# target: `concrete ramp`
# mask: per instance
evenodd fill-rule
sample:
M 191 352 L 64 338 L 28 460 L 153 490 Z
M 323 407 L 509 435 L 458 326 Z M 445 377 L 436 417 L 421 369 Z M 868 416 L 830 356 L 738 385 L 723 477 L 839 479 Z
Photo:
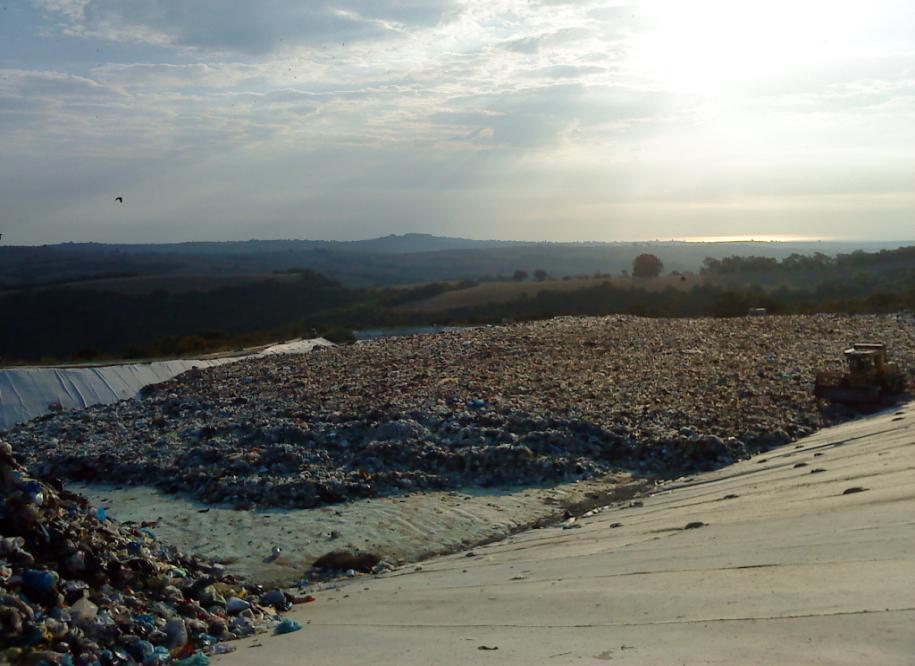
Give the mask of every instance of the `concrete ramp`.
M 497 664 L 915 664 L 915 402 L 901 408 L 822 431 L 803 440 L 718 471 L 663 485 L 640 502 L 611 507 L 561 526 L 532 531 L 489 546 L 411 566 L 379 578 L 359 577 L 338 589 L 316 592 L 317 602 L 298 608 L 290 615 L 304 625 L 303 630 L 283 636 L 237 642 L 237 652 L 218 659 L 221 664 Z

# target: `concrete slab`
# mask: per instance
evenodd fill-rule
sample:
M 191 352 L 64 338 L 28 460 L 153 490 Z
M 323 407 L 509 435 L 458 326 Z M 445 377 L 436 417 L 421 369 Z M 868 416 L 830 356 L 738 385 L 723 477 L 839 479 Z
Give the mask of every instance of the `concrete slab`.
M 915 402 L 901 408 L 825 430 L 803 440 L 718 471 L 662 485 L 638 503 L 610 507 L 567 525 L 532 531 L 485 547 L 433 560 L 380 577 L 362 577 L 317 594 L 317 602 L 297 609 L 290 615 L 305 626 L 299 633 L 237 642 L 237 652 L 218 658 L 220 664 L 589 664 L 915 664 Z

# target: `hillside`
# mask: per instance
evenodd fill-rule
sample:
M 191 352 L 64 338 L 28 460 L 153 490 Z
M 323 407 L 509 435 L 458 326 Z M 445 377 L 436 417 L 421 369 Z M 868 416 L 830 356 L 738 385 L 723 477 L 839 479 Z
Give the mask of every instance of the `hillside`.
M 654 246 L 536 246 L 472 250 L 449 250 L 408 254 L 350 253 L 351 267 L 365 278 L 386 274 L 409 285 L 360 288 L 306 268 L 278 269 L 268 272 L 205 272 L 205 265 L 192 264 L 198 272 L 114 273 L 28 285 L 8 285 L 0 294 L 7 323 L 0 331 L 0 354 L 4 363 L 154 357 L 206 353 L 293 337 L 321 335 L 337 342 L 352 340 L 352 330 L 392 327 L 483 324 L 571 315 L 629 314 L 656 317 L 728 317 L 745 315 L 750 308 L 765 308 L 770 314 L 845 313 L 887 313 L 915 309 L 915 270 L 911 248 L 831 256 L 791 254 L 780 260 L 765 256 L 706 258 L 700 273 L 665 274 L 647 281 L 605 271 L 584 272 L 574 254 L 604 254 L 603 265 L 610 265 L 609 252 L 641 252 Z M 477 273 L 464 280 L 406 280 L 408 275 L 449 274 L 447 257 L 465 266 L 490 267 L 498 260 L 502 266 L 531 268 L 565 264 L 570 271 L 551 271 L 543 280 L 512 280 L 515 271 L 524 278 L 521 268 L 501 272 L 502 277 Z M 346 270 L 344 261 L 327 272 Z M 316 253 L 328 262 L 338 255 Z M 249 265 L 264 257 L 248 255 Z M 399 271 L 396 261 L 410 264 Z M 669 259 L 659 249 L 670 272 Z
M 152 245 L 96 244 L 70 243 L 38 247 L 0 246 L 0 288 L 145 275 L 202 275 L 225 276 L 269 274 L 276 270 L 308 269 L 320 272 L 350 287 L 397 285 L 435 281 L 508 277 L 516 270 L 531 272 L 539 268 L 556 277 L 590 275 L 596 272 L 617 274 L 631 268 L 634 257 L 645 252 L 659 255 L 667 271 L 698 272 L 707 257 L 756 256 L 782 259 L 794 254 L 810 255 L 848 253 L 858 249 L 872 251 L 898 247 L 906 243 L 772 242 L 685 243 L 679 242 L 609 243 L 538 243 L 441 238 L 417 233 L 358 241 L 258 240 L 239 242 L 208 242 Z
M 464 308 L 472 308 L 493 304 L 503 304 L 518 300 L 535 298 L 542 292 L 553 294 L 566 294 L 608 285 L 621 289 L 635 289 L 656 292 L 670 288 L 682 291 L 690 289 L 703 283 L 703 278 L 696 276 L 665 276 L 657 278 L 641 280 L 628 277 L 604 276 L 556 280 L 512 282 L 506 281 L 484 282 L 467 288 L 450 290 L 425 299 L 415 301 L 399 306 L 400 310 L 416 312 L 438 312 Z

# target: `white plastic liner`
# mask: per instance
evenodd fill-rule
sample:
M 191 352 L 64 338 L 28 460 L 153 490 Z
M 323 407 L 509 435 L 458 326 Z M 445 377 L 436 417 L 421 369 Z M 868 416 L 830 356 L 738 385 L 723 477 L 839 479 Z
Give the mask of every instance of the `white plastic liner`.
M 0 370 L 0 431 L 6 430 L 17 424 L 48 413 L 58 406 L 63 409 L 78 409 L 97 404 L 107 404 L 134 397 L 145 386 L 166 381 L 192 368 L 204 368 L 253 357 L 289 353 L 306 353 L 319 346 L 333 346 L 330 342 L 322 338 L 298 340 L 271 346 L 265 349 L 232 357 L 205 359 L 185 359 L 90 367 L 20 367 Z

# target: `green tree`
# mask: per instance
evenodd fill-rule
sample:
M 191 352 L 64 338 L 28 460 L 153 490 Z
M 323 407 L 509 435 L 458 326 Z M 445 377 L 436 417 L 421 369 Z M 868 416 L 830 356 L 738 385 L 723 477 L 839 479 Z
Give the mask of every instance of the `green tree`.
M 513 280 L 520 282 L 526 280 L 528 277 L 528 273 L 525 271 L 519 269 L 514 272 L 513 276 Z
M 652 254 L 642 254 L 634 259 L 632 273 L 634 277 L 641 278 L 651 278 L 659 276 L 663 268 L 663 264 L 659 258 Z

